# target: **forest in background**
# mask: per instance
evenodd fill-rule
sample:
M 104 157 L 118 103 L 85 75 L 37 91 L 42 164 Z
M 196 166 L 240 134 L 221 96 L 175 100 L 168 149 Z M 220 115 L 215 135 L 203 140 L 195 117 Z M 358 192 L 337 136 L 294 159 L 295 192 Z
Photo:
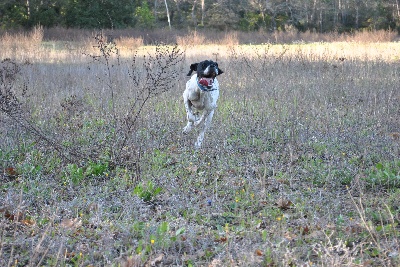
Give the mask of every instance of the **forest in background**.
M 46 28 L 56 27 L 98 29 L 123 29 L 127 28 L 148 29 L 176 29 L 195 30 L 199 29 L 249 31 L 281 31 L 296 30 L 302 32 L 308 31 L 321 33 L 330 32 L 351 32 L 361 30 L 393 30 L 400 31 L 400 15 L 399 0 L 219 0 L 215 1 L 205 0 L 152 0 L 148 1 L 128 0 L 3 0 L 0 4 L 0 30 L 30 29 L 38 24 Z

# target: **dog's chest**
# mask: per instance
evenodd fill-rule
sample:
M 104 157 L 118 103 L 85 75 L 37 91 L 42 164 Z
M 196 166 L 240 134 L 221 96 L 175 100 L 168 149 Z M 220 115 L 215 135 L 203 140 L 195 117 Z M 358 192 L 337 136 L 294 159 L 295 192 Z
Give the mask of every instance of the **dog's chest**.
M 206 92 L 202 92 L 200 91 L 194 98 L 190 100 L 192 104 L 196 109 L 201 110 L 205 110 L 203 109 L 210 110 L 215 109 L 218 98 L 219 93 L 218 91 Z
M 213 89 L 215 89 L 216 90 L 206 91 L 202 91 L 199 87 L 197 83 L 197 79 L 196 75 L 193 75 L 191 79 L 187 82 L 186 95 L 187 100 L 191 101 L 192 106 L 198 110 L 211 110 L 215 108 L 219 95 L 219 85 L 217 80 L 216 79 L 214 80 Z

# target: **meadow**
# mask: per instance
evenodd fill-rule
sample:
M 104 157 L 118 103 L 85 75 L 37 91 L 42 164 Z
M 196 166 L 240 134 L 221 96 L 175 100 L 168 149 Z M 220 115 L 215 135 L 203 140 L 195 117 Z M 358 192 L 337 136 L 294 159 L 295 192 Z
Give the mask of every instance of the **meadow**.
M 284 44 L 242 44 L 229 34 L 219 43 L 205 43 L 202 36 L 181 37 L 177 45 L 144 45 L 140 39 L 122 38 L 109 42 L 101 33 L 83 42 L 44 40 L 40 29 L 26 35 L 4 35 L 0 40 L 1 107 L 0 120 L 0 266 L 361 266 L 400 266 L 400 44 L 394 41 L 343 40 L 328 42 L 292 42 Z M 181 135 L 186 122 L 182 96 L 190 64 L 204 59 L 215 59 L 224 73 L 219 77 L 220 97 L 211 128 L 206 134 L 203 149 L 194 151 L 195 133 Z

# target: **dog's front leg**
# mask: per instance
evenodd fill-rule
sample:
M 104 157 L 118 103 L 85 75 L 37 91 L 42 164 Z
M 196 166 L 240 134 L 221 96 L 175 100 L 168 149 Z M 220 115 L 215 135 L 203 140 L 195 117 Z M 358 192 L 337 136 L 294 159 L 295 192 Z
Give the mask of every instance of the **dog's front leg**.
M 209 112 L 204 121 L 204 118 L 203 120 L 204 122 L 202 130 L 201 130 L 199 135 L 195 144 L 195 148 L 197 149 L 201 148 L 202 143 L 204 138 L 204 135 L 207 130 L 211 125 L 212 119 L 213 118 L 214 110 L 213 110 Z M 203 113 L 203 116 L 205 116 L 205 113 Z
M 210 113 L 210 111 L 205 109 L 205 111 L 204 109 L 200 118 L 194 122 L 194 126 L 198 127 L 198 126 L 202 124 Z
M 185 94 L 183 97 L 184 98 L 184 102 L 185 108 L 187 115 L 187 124 L 183 129 L 183 133 L 188 133 L 191 131 L 195 121 L 196 121 L 196 118 L 194 114 L 193 115 L 192 107 L 191 109 L 192 103 L 188 99 Z

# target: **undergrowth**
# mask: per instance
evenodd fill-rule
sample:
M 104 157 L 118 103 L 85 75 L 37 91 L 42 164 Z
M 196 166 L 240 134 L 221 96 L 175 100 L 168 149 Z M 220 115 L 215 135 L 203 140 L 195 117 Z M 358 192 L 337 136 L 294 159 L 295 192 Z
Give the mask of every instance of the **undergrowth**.
M 160 45 L 144 57 L 134 53 L 128 62 L 118 56 L 118 47 L 98 34 L 95 40 L 99 54 L 86 54 L 87 62 L 79 66 L 21 64 L 8 59 L 1 62 L 1 117 L 0 166 L 1 171 L 0 198 L 0 265 L 7 266 L 394 266 L 400 265 L 400 205 L 398 115 L 398 80 L 392 63 L 383 61 L 341 60 L 334 61 L 300 52 L 293 54 L 283 46 L 276 54 L 273 46 L 258 47 L 251 55 L 233 46 L 228 55 L 218 61 L 225 74 L 220 76 L 221 94 L 213 124 L 205 139 L 205 147 L 196 152 L 192 146 L 194 135 L 182 136 L 180 132 L 185 118 L 181 95 L 185 82 L 183 69 L 198 59 L 187 58 L 180 48 Z M 61 71 L 52 81 L 45 74 L 59 67 Z

